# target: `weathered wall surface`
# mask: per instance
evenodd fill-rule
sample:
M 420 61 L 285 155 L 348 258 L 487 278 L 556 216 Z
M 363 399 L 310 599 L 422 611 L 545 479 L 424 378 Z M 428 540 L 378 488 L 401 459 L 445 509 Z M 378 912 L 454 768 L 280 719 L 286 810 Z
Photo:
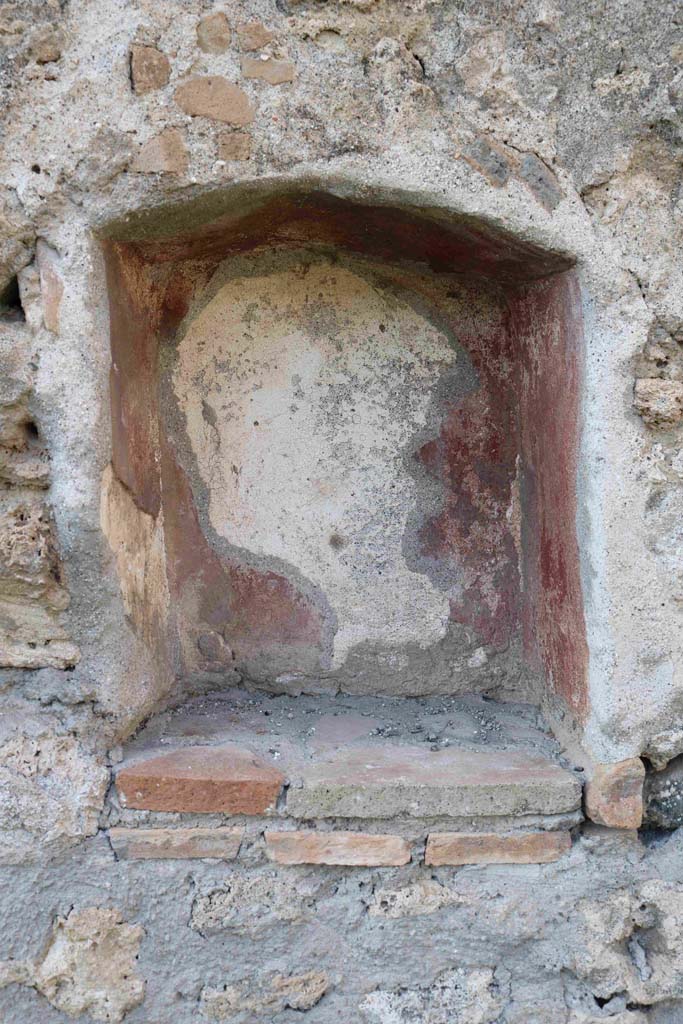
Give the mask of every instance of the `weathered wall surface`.
M 435 869 L 275 869 L 265 861 L 261 835 L 252 835 L 238 864 L 117 861 L 104 835 L 104 804 L 117 746 L 172 691 L 176 673 L 158 636 L 171 634 L 175 593 L 160 552 L 187 524 L 165 522 L 152 479 L 144 496 L 134 487 L 137 462 L 124 467 L 109 413 L 120 367 L 111 366 L 108 283 L 98 233 L 147 207 L 175 234 L 186 202 L 251 181 L 310 182 L 331 194 L 443 210 L 484 221 L 543 251 L 567 254 L 580 284 L 585 338 L 581 370 L 575 523 L 586 646 L 567 648 L 577 626 L 575 589 L 549 540 L 567 527 L 549 514 L 536 541 L 544 572 L 568 610 L 559 622 L 539 603 L 524 629 L 569 679 L 585 674 L 585 739 L 594 757 L 608 763 L 645 755 L 660 768 L 683 752 L 683 460 L 683 231 L 681 215 L 683 18 L 676 2 L 528 2 L 237 0 L 231 4 L 9 0 L 0 11 L 2 138 L 0 153 L 0 856 L 2 862 L 0 1016 L 7 1024 L 84 1019 L 156 1023 L 225 1020 L 455 1024 L 672 1024 L 682 1018 L 680 764 L 661 783 L 653 820 L 667 832 L 617 834 L 589 826 L 577 835 L 571 853 L 555 865 Z M 131 263 L 122 269 L 156 331 L 181 322 L 195 285 L 164 295 L 165 263 L 152 260 L 157 306 Z M 178 383 L 201 475 L 226 472 L 209 454 L 216 430 Z M 277 598 L 290 609 L 278 627 L 318 637 L 321 624 L 280 583 Z M 422 572 L 420 615 L 438 633 L 443 595 Z M 211 633 L 193 640 L 210 668 L 231 658 Z M 567 396 L 553 390 L 528 395 L 528 412 L 560 410 Z M 389 337 L 418 326 L 419 316 L 405 304 L 393 307 Z M 424 341 L 449 367 L 452 353 L 431 326 Z M 565 476 L 548 472 L 543 485 L 559 502 Z M 210 257 L 197 253 L 196 277 L 210 279 Z M 243 578 L 238 599 L 262 608 Z M 338 602 L 350 634 L 358 628 L 341 595 Z M 142 423 L 148 397 L 141 376 L 137 406 Z M 394 591 L 402 630 L 415 628 Z M 133 301 L 118 313 L 140 328 Z M 396 439 L 404 426 L 381 408 Z M 185 486 L 164 464 L 166 486 Z M 389 533 L 381 541 L 390 555 L 398 542 Z M 411 486 L 402 466 L 391 479 Z
M 209 495 L 208 518 L 214 530 L 231 544 L 290 564 L 327 596 L 337 621 L 330 667 L 342 667 L 350 650 L 362 644 L 402 647 L 411 643 L 432 646 L 445 636 L 449 614 L 448 594 L 422 573 L 410 572 L 401 547 L 409 518 L 418 515 L 419 485 L 409 470 L 410 447 L 426 428 L 437 385 L 449 371 L 455 389 L 455 361 L 461 362 L 460 390 L 467 389 L 467 356 L 405 301 L 342 267 L 326 263 L 228 281 L 195 319 L 180 343 L 173 384 L 202 481 Z

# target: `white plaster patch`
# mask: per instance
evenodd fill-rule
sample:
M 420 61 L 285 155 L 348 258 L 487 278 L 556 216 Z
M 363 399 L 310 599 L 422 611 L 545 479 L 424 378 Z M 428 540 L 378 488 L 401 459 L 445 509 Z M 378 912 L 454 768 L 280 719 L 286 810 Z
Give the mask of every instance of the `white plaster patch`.
M 458 357 L 446 334 L 391 292 L 340 266 L 322 262 L 228 281 L 191 324 L 180 345 L 173 383 L 200 473 L 209 493 L 209 519 L 218 535 L 257 554 L 285 560 L 322 589 L 339 618 L 332 665 L 339 667 L 352 647 L 365 641 L 393 646 L 414 642 L 427 647 L 443 637 L 449 614 L 448 596 L 423 575 L 409 570 L 401 550 L 408 517 L 415 510 L 418 484 L 406 465 L 405 450 L 426 423 L 435 385 Z

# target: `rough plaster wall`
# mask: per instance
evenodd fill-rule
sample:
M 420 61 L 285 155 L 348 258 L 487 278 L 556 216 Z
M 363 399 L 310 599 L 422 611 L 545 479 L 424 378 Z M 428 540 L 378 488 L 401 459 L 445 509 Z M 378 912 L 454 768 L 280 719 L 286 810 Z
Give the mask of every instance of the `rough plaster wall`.
M 254 0 L 229 5 L 232 40 L 222 53 L 198 50 L 196 25 L 207 4 L 15 1 L 2 8 L 1 284 L 25 267 L 37 281 L 36 240 L 42 237 L 58 255 L 63 290 L 58 334 L 39 315 L 11 328 L 13 352 L 29 331 L 33 413 L 51 459 L 50 503 L 71 604 L 63 620 L 82 657 L 73 672 L 9 670 L 0 685 L 3 719 L 38 741 L 30 748 L 13 739 L 4 753 L 2 819 L 15 859 L 40 862 L 3 869 L 2 930 L 0 1012 L 6 1024 L 61 1024 L 68 1019 L 41 964 L 51 949 L 62 957 L 74 1009 L 86 1009 L 93 1020 L 140 997 L 139 977 L 147 981 L 145 1001 L 129 1011 L 127 1021 L 196 1023 L 202 994 L 233 985 L 244 1001 L 272 1000 L 273 983 L 253 975 L 300 977 L 312 970 L 328 971 L 331 989 L 303 1018 L 321 1024 L 384 1013 L 383 1024 L 419 1019 L 473 1024 L 472 992 L 484 992 L 479 1023 L 496 1012 L 504 1024 L 677 1024 L 681 1018 L 679 899 L 683 868 L 680 831 L 648 842 L 589 831 L 559 866 L 427 872 L 291 871 L 277 885 L 258 857 L 231 890 L 224 865 L 115 864 L 103 836 L 63 853 L 97 826 L 92 808 L 103 801 L 105 749 L 156 700 L 145 655 L 126 622 L 111 554 L 99 528 L 100 479 L 110 457 L 106 301 L 101 262 L 90 228 L 119 213 L 243 178 L 311 175 L 353 195 L 378 186 L 489 219 L 537 243 L 576 254 L 584 293 L 587 334 L 579 519 L 590 644 L 593 749 L 608 761 L 649 750 L 664 760 L 683 750 L 683 636 L 678 579 L 682 566 L 677 528 L 683 513 L 679 425 L 646 423 L 631 406 L 636 363 L 657 326 L 679 345 L 683 320 L 681 200 L 683 18 L 674 2 L 391 3 L 276 3 Z M 182 112 L 172 96 L 181 78 L 210 72 L 242 84 L 257 115 L 240 130 Z M 243 44 L 236 27 L 253 19 L 264 21 L 273 36 L 264 49 L 295 66 L 294 82 L 280 86 L 242 77 Z M 161 48 L 172 63 L 168 83 L 139 96 L 130 89 L 130 47 L 136 41 Z M 388 919 L 368 910 L 386 887 L 410 888 L 404 904 L 421 912 Z M 199 898 L 227 890 L 219 927 L 199 932 Z M 108 975 L 96 953 L 112 929 L 123 970 Z M 72 942 L 91 954 L 75 985 Z M 90 913 L 62 940 L 72 907 Z M 301 1020 L 301 1010 L 284 1008 L 282 1024 Z M 117 932 L 118 911 L 133 931 Z
M 104 837 L 94 839 L 51 867 L 5 869 L 15 896 L 0 908 L 3 938 L 0 947 L 0 1013 L 7 1024 L 65 1024 L 67 1007 L 88 1008 L 82 1019 L 118 1021 L 126 1006 L 125 1024 L 197 1024 L 206 1020 L 320 1024 L 354 1021 L 375 1024 L 678 1024 L 683 993 L 683 961 L 678 937 L 683 922 L 680 835 L 645 847 L 633 834 L 613 834 L 588 830 L 567 859 L 555 865 L 448 869 L 352 869 L 292 868 L 278 871 L 265 861 L 261 841 L 254 836 L 248 841 L 249 863 L 241 868 L 204 862 L 116 862 Z
M 336 620 L 331 667 L 341 668 L 350 650 L 365 642 L 399 650 L 410 643 L 429 648 L 445 635 L 449 614 L 449 593 L 409 567 L 403 545 L 408 523 L 418 515 L 421 487 L 409 460 L 428 423 L 442 378 L 448 373 L 454 392 L 466 390 L 472 376 L 467 356 L 440 330 L 402 300 L 340 265 L 317 263 L 310 266 L 228 281 L 190 325 L 179 347 L 173 384 L 209 498 L 209 520 L 220 537 L 259 556 L 273 556 L 293 566 L 324 592 Z M 454 371 L 460 364 L 460 388 Z

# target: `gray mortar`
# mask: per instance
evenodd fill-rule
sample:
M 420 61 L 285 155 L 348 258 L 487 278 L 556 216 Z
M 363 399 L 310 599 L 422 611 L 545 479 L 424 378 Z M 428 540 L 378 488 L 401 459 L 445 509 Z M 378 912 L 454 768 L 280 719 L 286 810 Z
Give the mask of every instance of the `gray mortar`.
M 576 976 L 574 963 L 585 950 L 586 935 L 580 900 L 598 906 L 655 875 L 674 885 L 680 880 L 681 847 L 676 837 L 648 851 L 629 836 L 590 834 L 578 841 L 569 857 L 554 865 L 429 870 L 411 865 L 401 869 L 287 869 L 277 872 L 261 860 L 246 868 L 218 863 L 116 862 L 105 839 L 94 839 L 66 859 L 54 863 L 47 878 L 43 868 L 7 869 L 4 882 L 13 892 L 11 906 L 3 906 L 0 957 L 21 959 L 38 955 L 54 915 L 66 915 L 71 906 L 117 906 L 127 920 L 144 922 L 145 932 L 136 969 L 147 979 L 146 1001 L 125 1018 L 132 1024 L 197 1024 L 200 990 L 254 976 L 254 972 L 325 970 L 333 981 L 333 988 L 304 1018 L 312 1024 L 337 1024 L 341 1021 L 361 1019 L 358 1006 L 372 989 L 419 990 L 455 961 L 462 968 L 497 967 L 508 978 L 502 1022 L 566 1022 L 568 1004 L 588 1008 L 597 1020 L 604 1019 L 587 980 Z M 452 902 L 428 913 L 399 916 L 368 912 L 384 891 L 400 890 L 426 881 Z M 15 986 L 0 991 L 0 1009 L 7 1024 L 55 1024 L 67 1020 L 31 989 Z M 224 909 L 211 920 L 202 901 L 213 893 Z M 676 1021 L 666 1004 L 648 1017 L 648 1022 Z M 302 1016 L 290 1010 L 276 1017 L 278 1024 L 295 1024 Z M 522 1008 L 527 1015 L 513 1017 Z

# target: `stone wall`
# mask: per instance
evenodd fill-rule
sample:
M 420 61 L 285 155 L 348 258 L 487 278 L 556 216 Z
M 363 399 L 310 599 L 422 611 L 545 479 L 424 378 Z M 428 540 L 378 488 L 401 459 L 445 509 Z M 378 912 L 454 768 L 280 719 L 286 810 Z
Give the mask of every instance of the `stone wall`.
M 674 0 L 465 2 L 450 0 L 182 0 L 8 0 L 0 10 L 0 850 L 0 1022 L 49 1024 L 72 1019 L 180 1024 L 205 1020 L 389 1024 L 673 1024 L 683 1016 L 683 865 L 680 760 L 683 755 L 683 455 L 683 229 L 681 220 L 683 16 Z M 429 631 L 442 647 L 392 688 L 413 693 L 429 671 L 431 689 L 537 700 L 553 724 L 567 767 L 585 768 L 587 821 L 567 820 L 551 856 L 522 843 L 514 855 L 467 850 L 465 864 L 425 862 L 425 839 L 444 827 L 362 819 L 363 834 L 393 839 L 379 866 L 348 825 L 307 822 L 315 836 L 337 828 L 353 851 L 311 864 L 311 849 L 274 857 L 269 817 L 124 809 L 112 784 L 125 744 L 150 714 L 256 669 L 222 631 L 203 621 L 177 581 L 194 552 L 167 539 L 192 536 L 190 520 L 170 521 L 154 481 L 173 482 L 152 407 L 148 335 L 170 346 L 190 306 L 213 281 L 214 293 L 181 342 L 162 412 L 189 436 L 190 498 L 212 474 L 241 514 L 226 523 L 224 506 L 208 505 L 211 527 L 224 542 L 296 568 L 272 581 L 270 605 L 243 580 L 237 600 L 304 647 L 327 650 L 334 687 L 305 663 L 322 690 L 353 689 L 341 668 L 349 645 L 384 638 L 392 607 L 403 642 Z M 282 305 L 302 281 L 290 253 L 305 249 L 310 273 L 347 307 L 353 334 L 366 332 L 353 296 L 377 284 L 364 262 L 367 238 L 383 264 L 413 247 L 419 256 L 410 275 L 469 265 L 454 299 L 484 337 L 505 304 L 506 338 L 535 338 L 522 352 L 509 408 L 521 416 L 521 449 L 541 474 L 519 473 L 515 452 L 502 478 L 484 472 L 471 493 L 494 510 L 498 533 L 480 537 L 463 608 L 433 568 L 441 530 L 428 553 L 407 548 L 395 518 L 409 522 L 418 479 L 425 501 L 472 456 L 472 437 L 455 417 L 439 427 L 412 391 L 394 395 L 381 360 L 373 362 L 372 384 L 347 391 L 392 439 L 391 451 L 357 498 L 364 511 L 395 483 L 401 496 L 379 545 L 392 579 L 386 598 L 369 587 L 355 607 L 353 579 L 331 571 L 349 531 L 325 510 L 315 545 L 263 491 L 277 479 L 276 440 L 293 447 L 302 430 L 296 420 L 242 455 L 254 484 L 246 501 L 211 446 L 243 443 L 238 430 L 218 417 L 211 373 L 211 314 L 248 318 L 249 286 L 267 266 L 273 310 L 292 327 L 282 357 L 295 364 L 310 323 Z M 414 275 L 371 292 L 390 344 L 405 335 L 427 381 L 468 367 L 413 296 Z M 465 617 L 473 595 L 490 610 L 484 554 L 504 574 L 513 565 L 518 619 L 504 637 Z M 417 476 L 395 460 L 407 427 L 432 445 Z M 286 195 L 322 195 L 313 217 L 286 218 Z M 343 479 L 366 457 L 369 431 L 339 459 Z M 238 368 L 250 385 L 273 385 L 266 365 Z M 262 234 L 255 254 L 235 226 L 243 217 Z M 582 345 L 570 347 L 557 325 L 582 321 Z M 340 609 L 334 643 L 319 590 Z M 349 352 L 336 372 L 358 381 L 359 364 Z M 445 223 L 460 225 L 457 246 L 440 248 Z M 471 407 L 488 427 L 509 406 L 486 409 Z M 498 381 L 489 348 L 476 371 Z M 420 591 L 419 614 L 407 615 L 403 595 Z M 436 235 L 414 230 L 417 215 L 437 223 Z M 255 195 L 276 203 L 265 227 Z M 445 603 L 457 634 L 443 644 Z M 236 417 L 246 415 L 241 391 L 229 396 Z M 290 248 L 272 265 L 278 230 Z M 352 222 L 333 211 L 350 207 L 367 211 Z M 450 536 L 460 542 L 458 509 L 451 509 Z M 558 349 L 575 356 L 550 375 Z M 400 211 L 389 234 L 384 227 L 388 208 Z M 311 250 L 311 223 L 326 252 Z M 499 290 L 484 302 L 483 276 Z M 135 399 L 119 403 L 123 378 Z M 448 676 L 461 662 L 463 686 Z M 565 275 L 574 291 L 552 288 Z

